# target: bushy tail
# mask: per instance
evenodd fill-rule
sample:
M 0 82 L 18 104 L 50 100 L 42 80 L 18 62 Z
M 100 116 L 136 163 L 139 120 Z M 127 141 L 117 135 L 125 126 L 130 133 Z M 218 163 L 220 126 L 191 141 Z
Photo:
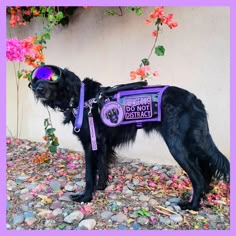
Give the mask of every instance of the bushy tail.
M 229 161 L 218 149 L 214 143 L 211 136 L 209 134 L 208 140 L 206 144 L 206 150 L 205 150 L 210 158 L 209 161 L 214 173 L 214 177 L 218 179 L 220 179 L 222 176 L 226 182 L 229 182 L 230 180 L 230 165 Z

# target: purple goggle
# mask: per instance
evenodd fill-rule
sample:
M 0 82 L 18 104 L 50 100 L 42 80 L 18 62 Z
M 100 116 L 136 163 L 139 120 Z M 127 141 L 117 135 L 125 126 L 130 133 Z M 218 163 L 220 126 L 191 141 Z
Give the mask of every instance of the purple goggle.
M 50 65 L 43 65 L 36 68 L 32 71 L 31 77 L 31 81 L 36 80 L 46 81 L 52 83 L 56 82 L 61 78 L 62 70 L 62 69 L 56 66 Z

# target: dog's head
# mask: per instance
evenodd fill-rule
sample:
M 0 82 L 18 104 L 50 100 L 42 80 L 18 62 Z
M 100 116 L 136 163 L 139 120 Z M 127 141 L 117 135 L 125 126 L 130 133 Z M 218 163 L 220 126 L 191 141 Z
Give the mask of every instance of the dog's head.
M 69 107 L 69 102 L 70 104 L 72 98 L 78 100 L 79 96 L 81 81 L 78 76 L 77 76 L 72 72 L 66 69 L 63 69 L 59 67 L 50 65 L 44 65 L 38 67 L 32 72 L 31 76 L 31 80 L 29 86 L 32 90 L 34 94 L 35 98 L 43 103 L 43 105 L 48 106 L 54 109 L 64 110 Z
M 119 114 L 119 110 L 115 108 L 110 110 L 106 113 L 106 118 L 110 120 L 112 124 L 113 122 L 115 125 L 118 121 L 119 117 L 118 116 Z

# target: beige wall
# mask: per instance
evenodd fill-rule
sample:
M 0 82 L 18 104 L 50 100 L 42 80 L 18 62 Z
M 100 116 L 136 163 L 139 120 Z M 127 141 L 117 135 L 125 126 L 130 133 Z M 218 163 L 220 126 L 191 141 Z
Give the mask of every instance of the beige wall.
M 164 26 L 160 33 L 159 43 L 164 45 L 166 49 L 166 55 L 163 57 L 151 56 L 152 68 L 159 71 L 160 77 L 152 80 L 149 84 L 168 84 L 182 87 L 196 94 L 204 103 L 209 115 L 209 125 L 214 141 L 223 153 L 229 157 L 230 149 L 230 106 L 229 39 L 229 9 L 225 7 L 167 7 L 165 12 L 172 13 L 179 24 L 178 28 L 171 30 Z M 70 25 L 66 28 L 60 27 L 53 32 L 52 39 L 47 43 L 46 58 L 46 63 L 69 68 L 82 78 L 88 76 L 106 85 L 114 85 L 118 83 L 130 83 L 129 72 L 134 69 L 140 64 L 140 60 L 148 55 L 155 39 L 150 35 L 154 27 L 145 25 L 144 20 L 153 8 L 145 9 L 144 15 L 140 17 L 123 10 L 123 17 L 104 16 L 104 8 L 94 8 L 86 10 L 78 10 L 73 17 Z M 26 81 L 20 81 L 20 117 L 21 137 L 32 140 L 41 141 L 44 134 L 43 119 L 47 117 L 47 112 L 40 103 L 36 104 Z M 119 154 L 126 157 L 139 158 L 144 161 L 156 163 L 175 163 L 171 157 L 161 137 L 156 135 L 148 138 L 140 131 L 135 144 L 131 147 L 120 150 Z M 16 90 L 13 64 L 8 62 L 7 69 L 7 126 L 14 135 L 16 131 Z M 78 150 L 82 149 L 75 136 L 71 135 L 72 127 L 61 125 L 62 115 L 52 112 L 52 119 L 62 147 Z M 29 28 L 23 27 L 16 30 L 10 29 L 12 36 L 17 35 L 23 38 L 40 30 L 42 26 L 38 21 L 33 21 Z

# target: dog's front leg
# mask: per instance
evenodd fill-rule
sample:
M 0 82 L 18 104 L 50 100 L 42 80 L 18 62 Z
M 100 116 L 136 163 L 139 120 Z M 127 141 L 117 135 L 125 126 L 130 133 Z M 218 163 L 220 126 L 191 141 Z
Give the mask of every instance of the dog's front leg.
M 74 201 L 81 202 L 89 202 L 91 201 L 93 196 L 93 192 L 95 191 L 96 175 L 97 172 L 96 167 L 96 158 L 93 154 L 92 150 L 90 149 L 85 149 L 85 157 L 86 171 L 85 175 L 86 181 L 85 192 L 82 194 L 75 194 L 71 195 L 71 199 Z

